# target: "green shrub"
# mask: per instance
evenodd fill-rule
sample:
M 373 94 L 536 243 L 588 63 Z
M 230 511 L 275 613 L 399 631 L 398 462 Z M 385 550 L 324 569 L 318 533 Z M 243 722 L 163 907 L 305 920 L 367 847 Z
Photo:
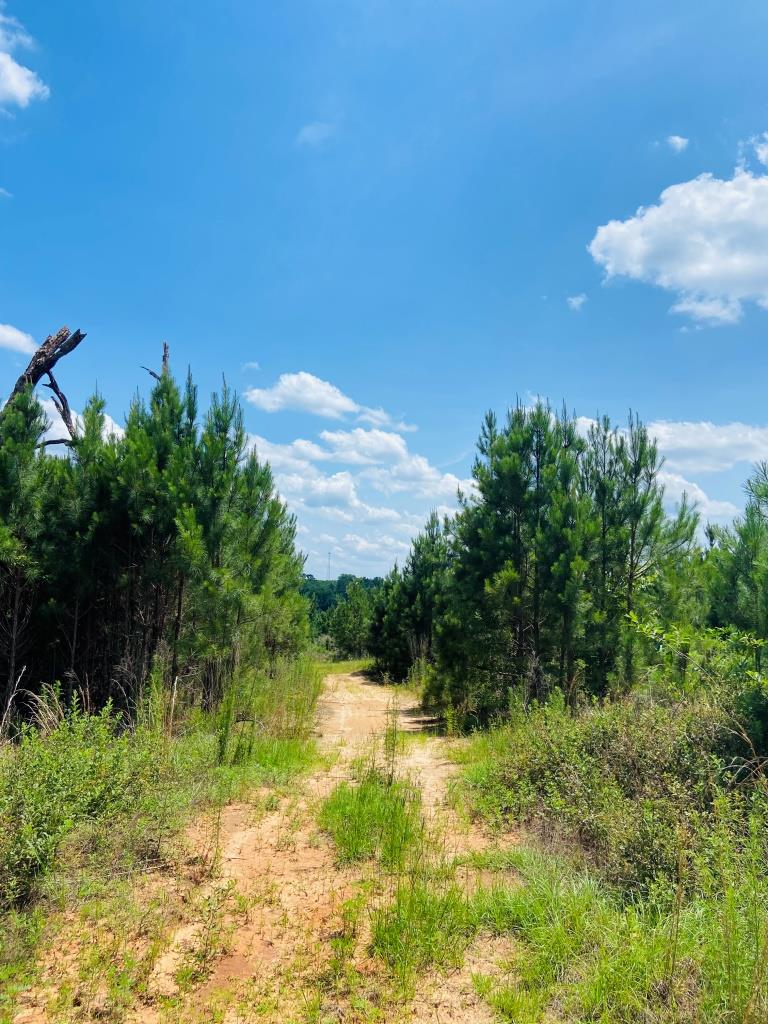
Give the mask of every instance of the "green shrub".
M 108 708 L 94 716 L 84 714 L 75 707 L 50 733 L 45 734 L 29 726 L 23 730 L 18 748 L 0 775 L 0 909 L 28 898 L 38 875 L 50 867 L 60 845 L 67 835 L 82 823 L 119 815 L 137 806 L 146 788 L 156 785 L 159 756 L 156 737 L 147 732 L 119 734 L 117 721 Z
M 725 784 L 723 752 L 729 736 L 729 725 L 721 710 L 703 700 L 668 705 L 632 698 L 572 713 L 558 696 L 549 702 L 526 711 L 514 707 L 509 723 L 473 740 L 464 779 L 476 812 L 499 823 L 509 819 L 523 820 L 545 835 L 555 834 L 577 842 L 588 853 L 610 881 L 627 888 L 646 888 L 658 875 L 674 875 L 681 845 L 693 846 L 710 825 L 713 807 Z

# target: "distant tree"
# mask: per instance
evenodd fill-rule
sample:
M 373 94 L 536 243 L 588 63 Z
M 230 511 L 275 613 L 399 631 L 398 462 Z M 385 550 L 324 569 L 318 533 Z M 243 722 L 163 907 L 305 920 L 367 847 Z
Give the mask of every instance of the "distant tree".
M 345 598 L 337 603 L 328 614 L 328 631 L 337 652 L 343 657 L 360 657 L 368 652 L 369 634 L 372 606 L 372 595 L 358 579 L 353 579 L 348 585 Z

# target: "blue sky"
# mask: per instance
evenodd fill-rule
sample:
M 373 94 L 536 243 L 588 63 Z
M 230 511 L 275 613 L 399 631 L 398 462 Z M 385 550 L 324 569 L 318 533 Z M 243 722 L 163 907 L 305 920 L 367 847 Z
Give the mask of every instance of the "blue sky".
M 75 5 L 7 0 L 0 28 L 0 391 L 8 391 L 32 343 L 64 323 L 89 331 L 88 341 L 62 365 L 60 379 L 76 409 L 97 385 L 118 424 L 167 338 L 177 372 L 191 365 L 204 396 L 225 376 L 244 396 L 248 428 L 298 516 L 309 571 L 325 576 L 330 550 L 332 571 L 381 572 L 406 553 L 409 539 L 431 507 L 452 508 L 456 485 L 467 477 L 483 412 L 538 393 L 587 417 L 598 411 L 622 421 L 631 407 L 654 426 L 665 452 L 669 501 L 687 488 L 708 518 L 724 522 L 739 508 L 750 463 L 768 455 L 768 417 L 764 405 L 768 345 L 768 63 L 764 58 L 768 11 L 763 3 L 511 4 L 506 0 L 285 0 L 278 4 L 79 0 Z

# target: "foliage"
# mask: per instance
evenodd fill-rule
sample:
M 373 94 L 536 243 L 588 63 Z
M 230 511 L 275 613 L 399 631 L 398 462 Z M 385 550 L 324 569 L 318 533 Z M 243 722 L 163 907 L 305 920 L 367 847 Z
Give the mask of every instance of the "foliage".
M 76 705 L 48 735 L 28 725 L 24 729 L 18 747 L 0 774 L 0 910 L 28 897 L 36 877 L 50 868 L 58 848 L 70 832 L 83 822 L 120 815 L 136 805 L 143 791 L 154 782 L 159 758 L 156 737 L 146 732 L 117 734 L 118 723 L 108 707 L 95 716 L 85 714 Z
M 343 658 L 359 658 L 368 653 L 370 624 L 372 604 L 372 592 L 364 586 L 362 581 L 353 578 L 348 587 L 345 598 L 337 602 L 329 612 L 326 619 L 327 629 L 338 657 Z
M 696 517 L 684 500 L 673 520 L 664 515 L 659 455 L 644 426 L 633 416 L 624 432 L 614 429 L 606 419 L 592 425 L 585 438 L 573 417 L 538 403 L 532 410 L 518 404 L 501 427 L 492 413 L 485 418 L 473 471 L 475 491 L 462 499 L 459 513 L 441 527 L 433 514 L 402 570 L 387 578 L 374 606 L 370 646 L 382 669 L 397 679 L 406 678 L 413 664 L 422 659 L 436 668 L 427 681 L 427 698 L 470 724 L 485 723 L 505 708 L 510 690 L 521 694 L 526 701 L 544 697 L 555 685 L 573 697 L 581 688 L 598 695 L 629 688 L 637 679 L 636 634 L 627 627 L 627 615 L 645 606 L 670 563 L 679 563 L 691 549 Z
M 610 881 L 632 889 L 647 889 L 658 876 L 674 876 L 680 847 L 691 848 L 709 831 L 718 799 L 728 790 L 734 801 L 748 811 L 749 797 L 736 789 L 751 751 L 729 709 L 703 694 L 689 700 L 666 703 L 631 697 L 608 705 L 587 707 L 574 716 L 557 695 L 546 704 L 525 710 L 518 706 L 511 710 L 509 723 L 474 739 L 467 782 L 472 801 L 480 813 L 501 822 L 508 818 L 526 820 L 545 835 L 555 834 L 579 843 Z
M 146 402 L 137 397 L 131 405 L 124 432 L 107 434 L 103 402 L 97 395 L 89 403 L 67 457 L 53 457 L 40 444 L 47 422 L 33 394 L 23 392 L 0 418 L 0 718 L 4 715 L 21 676 L 27 690 L 60 680 L 66 697 L 81 691 L 88 708 L 107 704 L 135 713 L 156 663 L 180 700 L 215 705 L 242 659 L 266 671 L 301 648 L 307 636 L 306 604 L 300 595 L 302 559 L 295 549 L 295 523 L 276 494 L 270 469 L 249 448 L 239 403 L 226 384 L 201 419 L 192 377 L 180 389 L 168 371 L 162 373 Z
M 431 661 L 434 652 L 435 630 L 445 576 L 447 553 L 447 536 L 436 514 L 432 512 L 423 531 L 415 540 L 402 572 L 396 567 L 386 578 L 374 599 L 371 620 L 369 646 L 379 672 L 397 681 L 405 680 L 416 663 Z
M 758 821 L 742 844 L 724 823 L 717 829 L 698 876 L 700 883 L 689 901 L 679 899 L 679 886 L 659 887 L 644 900 L 624 904 L 593 876 L 563 861 L 522 848 L 510 854 L 509 864 L 519 876 L 515 885 L 500 884 L 478 892 L 471 904 L 476 927 L 498 934 L 513 934 L 521 945 L 515 963 L 517 977 L 513 986 L 490 978 L 478 979 L 478 987 L 503 1020 L 531 1023 L 546 1019 L 546 1010 L 558 1007 L 560 1019 L 614 1022 L 678 1021 L 744 1022 L 761 1020 L 768 1009 L 766 963 L 768 888 L 763 867 L 765 844 Z
M 329 614 L 338 603 L 346 598 L 350 586 L 355 580 L 367 591 L 377 590 L 382 582 L 381 578 L 356 577 L 349 574 L 340 574 L 336 580 L 320 580 L 309 574 L 304 574 L 300 590 L 302 595 L 307 598 L 310 604 L 310 623 L 314 637 L 319 637 L 327 632 Z

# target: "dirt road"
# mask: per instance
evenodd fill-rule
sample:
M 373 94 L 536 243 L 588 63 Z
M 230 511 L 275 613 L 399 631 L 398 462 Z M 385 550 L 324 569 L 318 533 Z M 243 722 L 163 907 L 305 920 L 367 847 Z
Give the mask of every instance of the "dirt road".
M 355 759 L 372 754 L 393 721 L 410 740 L 402 741 L 396 769 L 420 787 L 427 824 L 453 853 L 481 849 L 491 840 L 464 822 L 446 803 L 447 788 L 456 767 L 447 756 L 447 741 L 431 733 L 432 722 L 421 714 L 415 700 L 358 674 L 328 675 L 318 707 L 317 730 L 323 763 L 291 796 L 278 799 L 266 792 L 255 794 L 251 800 L 225 805 L 212 820 L 196 824 L 190 833 L 191 845 L 218 850 L 214 871 L 183 896 L 189 909 L 160 954 L 154 957 L 141 999 L 116 1019 L 97 992 L 79 1020 L 120 1019 L 135 1024 L 223 1022 L 227 1024 L 266 1022 L 407 1020 L 421 1024 L 480 1024 L 493 1018 L 474 991 L 472 972 L 492 972 L 508 950 L 486 939 L 469 948 L 464 967 L 446 976 L 437 973 L 421 979 L 416 1000 L 382 1005 L 382 967 L 368 953 L 366 909 L 360 915 L 359 931 L 345 971 L 355 978 L 355 987 L 329 979 L 351 905 L 362 906 L 376 887 L 376 866 L 339 866 L 331 839 L 317 829 L 318 806 L 340 780 L 349 778 Z M 41 998 L 16 1016 L 16 1024 L 56 1023 Z

